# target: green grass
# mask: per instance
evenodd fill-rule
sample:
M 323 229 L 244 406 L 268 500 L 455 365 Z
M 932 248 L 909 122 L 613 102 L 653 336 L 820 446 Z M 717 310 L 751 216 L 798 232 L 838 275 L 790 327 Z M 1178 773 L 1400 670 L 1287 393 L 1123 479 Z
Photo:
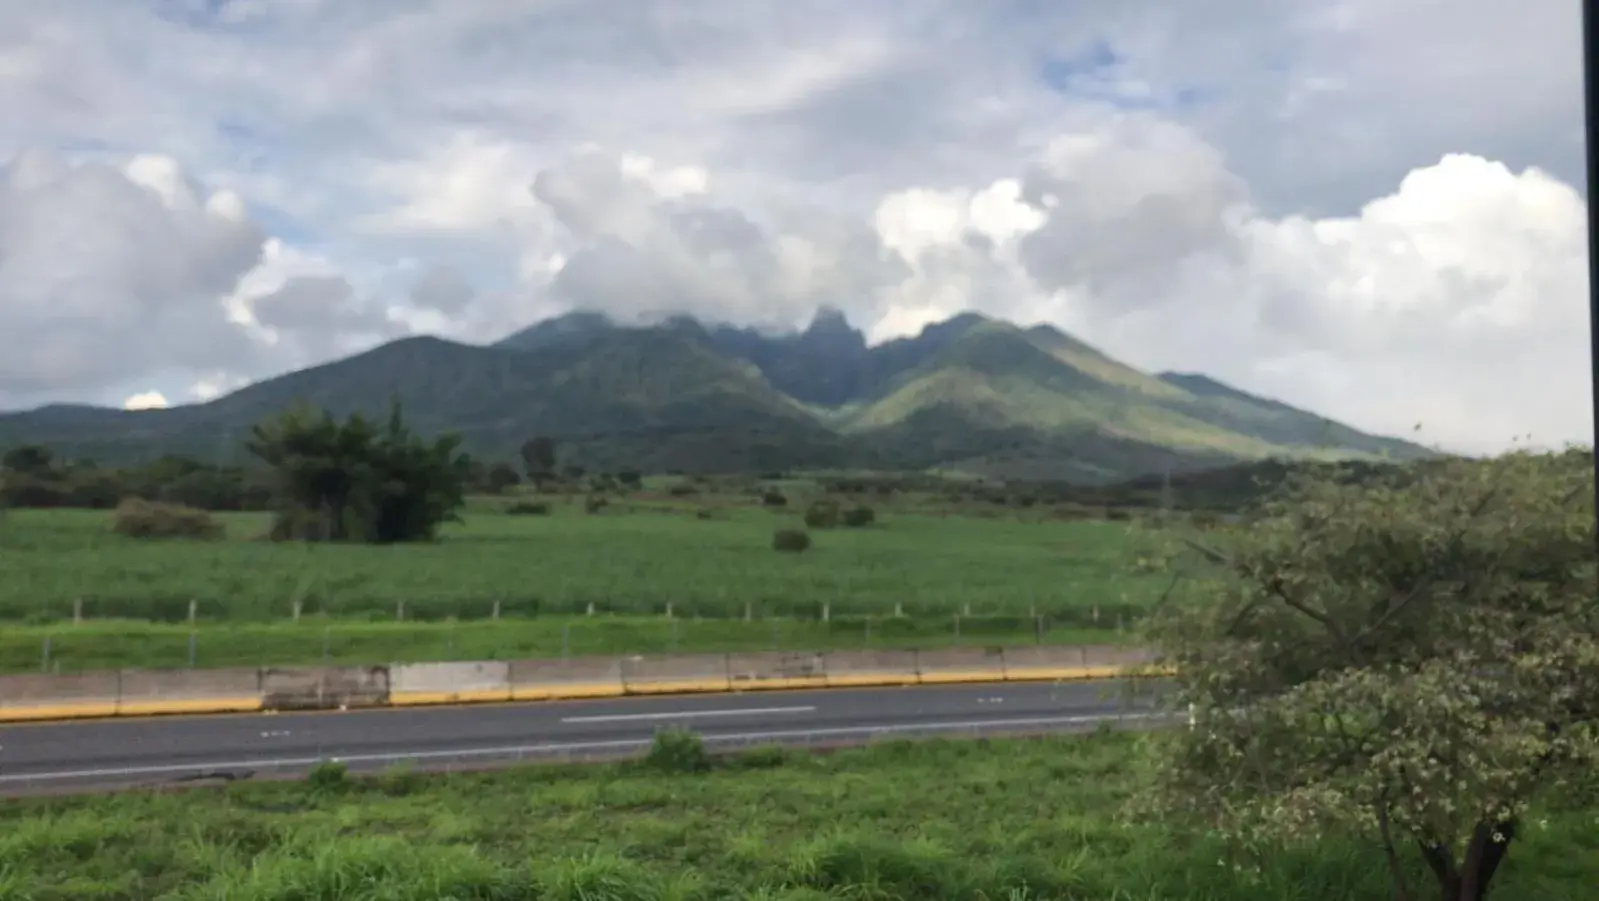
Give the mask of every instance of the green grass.
M 924 901 L 1378 901 L 1392 896 L 1375 846 L 1335 836 L 1315 846 L 1273 849 L 1249 858 L 1191 833 L 1118 821 L 1122 804 L 1139 791 L 1146 738 L 1099 735 L 1031 741 L 895 743 L 822 755 L 756 750 L 697 774 L 665 775 L 644 764 L 550 767 L 444 777 L 398 772 L 370 781 L 346 780 L 331 770 L 309 783 L 247 784 L 226 789 L 7 802 L 0 806 L 0 898 L 36 901 L 568 901 L 682 901 L 720 899 Z M 1588 901 L 1599 878 L 1599 819 L 1575 808 L 1538 812 L 1512 850 L 1495 901 Z
M 1032 623 L 1012 618 L 961 619 L 958 630 L 954 620 L 896 618 L 835 620 L 828 622 L 777 619 L 760 621 L 597 616 L 593 617 L 553 617 L 451 623 L 308 621 L 298 623 L 203 623 L 192 629 L 184 625 L 118 621 L 87 621 L 83 625 L 13 626 L 0 630 L 0 673 L 60 672 L 123 668 L 161 669 L 332 664 L 350 665 L 447 660 L 503 660 L 570 656 L 774 650 L 811 651 L 869 648 L 931 648 L 955 645 L 1116 644 L 1129 640 L 1131 634 L 1066 628 L 1036 629 Z
M 303 611 L 341 618 L 394 619 L 401 601 L 408 619 L 487 619 L 497 602 L 507 617 L 596 612 L 661 614 L 670 605 L 677 616 L 742 617 L 747 607 L 755 617 L 817 618 L 825 604 L 834 616 L 887 614 L 898 606 L 906 615 L 946 617 L 955 613 L 1024 615 L 1034 610 L 1061 625 L 1108 627 L 1160 593 L 1162 577 L 1135 574 L 1130 563 L 1138 548 L 1124 524 L 896 514 L 886 509 L 876 527 L 816 532 L 813 550 L 801 555 L 775 553 L 769 546 L 773 529 L 798 523 L 798 513 L 728 506 L 706 521 L 683 510 L 609 510 L 594 516 L 560 503 L 553 516 L 509 516 L 478 506 L 433 545 L 392 547 L 280 545 L 258 539 L 268 526 L 262 515 L 223 515 L 230 537 L 219 542 L 138 541 L 109 532 L 110 513 L 90 511 L 9 511 L 0 526 L 0 621 L 68 620 L 80 598 L 85 617 L 181 622 L 194 601 L 201 619 L 268 622 L 288 619 L 297 601 Z

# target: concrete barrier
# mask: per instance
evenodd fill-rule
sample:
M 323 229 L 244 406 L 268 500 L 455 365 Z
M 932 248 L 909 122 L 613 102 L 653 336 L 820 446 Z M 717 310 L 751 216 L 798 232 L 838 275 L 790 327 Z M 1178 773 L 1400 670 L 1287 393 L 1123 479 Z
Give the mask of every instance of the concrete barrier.
M 818 653 L 762 652 L 727 654 L 726 671 L 733 690 L 815 688 L 827 686 L 825 656 Z
M 613 697 L 624 695 L 621 660 L 601 657 L 557 660 L 519 660 L 509 662 L 508 679 L 511 699 L 515 701 L 530 701 Z
M 387 667 L 269 668 L 261 671 L 261 686 L 264 710 L 302 710 L 384 706 L 388 703 L 389 684 Z
M 389 669 L 389 702 L 397 706 L 507 701 L 511 700 L 510 664 L 502 661 L 446 662 L 411 664 L 390 664 Z
M 103 717 L 115 716 L 119 694 L 119 674 L 114 672 L 66 675 L 22 675 L 0 676 L 0 722 Z
M 261 670 L 132 671 L 61 675 L 0 675 L 0 722 L 238 711 L 329 709 L 393 705 L 598 698 L 624 695 L 732 691 L 754 689 L 884 686 L 1010 680 L 1104 679 L 1129 674 L 1156 674 L 1150 650 L 1114 646 L 1046 647 L 957 648 L 923 651 L 864 650 L 817 653 L 777 652 L 551 660 L 456 662 L 344 668 L 272 668 Z
M 149 671 L 127 670 L 121 672 L 117 712 L 118 716 L 140 716 L 258 711 L 262 709 L 261 672 L 255 669 L 219 669 L 215 670 L 169 671 L 153 670 Z
M 918 681 L 915 651 L 880 651 L 862 650 L 858 651 L 836 651 L 825 654 L 825 683 L 830 687 L 893 685 L 913 685 Z
M 1003 650 L 995 648 L 956 648 L 922 651 L 917 654 L 918 681 L 923 684 L 1001 681 L 1005 678 Z
M 732 687 L 728 669 L 728 657 L 724 654 L 695 654 L 654 657 L 635 656 L 622 658 L 622 679 L 624 690 L 630 694 L 689 693 L 730 691 Z

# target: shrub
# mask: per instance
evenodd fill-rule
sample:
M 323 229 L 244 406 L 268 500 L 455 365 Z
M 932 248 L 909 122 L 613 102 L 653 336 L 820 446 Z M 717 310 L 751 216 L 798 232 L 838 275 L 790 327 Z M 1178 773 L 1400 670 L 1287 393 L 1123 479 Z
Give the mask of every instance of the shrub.
M 708 508 L 701 508 L 695 511 L 695 518 L 699 520 L 712 520 L 718 518 L 716 512 Z
M 695 485 L 687 483 L 679 483 L 673 485 L 668 489 L 668 493 L 673 496 L 680 497 L 693 496 L 699 492 Z
M 827 500 L 813 502 L 804 513 L 804 520 L 807 527 L 814 529 L 834 528 L 840 523 L 840 508 L 836 502 Z
M 762 497 L 762 505 L 769 507 L 783 507 L 787 505 L 788 499 L 779 491 L 774 488 L 765 492 Z
M 319 763 L 308 773 L 306 782 L 313 791 L 332 792 L 340 791 L 350 786 L 348 770 L 345 764 L 334 761 L 324 761 Z
M 782 552 L 798 553 L 808 550 L 811 545 L 811 539 L 807 531 L 796 529 L 780 529 L 774 533 L 772 543 L 773 549 Z
M 541 502 L 519 501 L 506 507 L 505 512 L 510 515 L 535 516 L 545 516 L 551 513 L 550 504 Z
M 134 538 L 183 538 L 212 540 L 224 537 L 225 529 L 208 512 L 178 505 L 152 502 L 139 498 L 128 498 L 120 503 L 114 513 L 113 530 L 119 534 Z
M 868 526 L 875 522 L 875 512 L 870 506 L 858 505 L 844 512 L 842 520 L 846 526 L 858 528 Z
M 598 495 L 589 495 L 585 501 L 585 512 L 592 514 L 597 513 L 606 507 L 609 503 L 605 497 Z
M 689 774 L 703 772 L 711 768 L 712 761 L 701 737 L 691 731 L 677 727 L 657 731 L 644 761 L 646 766 L 665 773 Z

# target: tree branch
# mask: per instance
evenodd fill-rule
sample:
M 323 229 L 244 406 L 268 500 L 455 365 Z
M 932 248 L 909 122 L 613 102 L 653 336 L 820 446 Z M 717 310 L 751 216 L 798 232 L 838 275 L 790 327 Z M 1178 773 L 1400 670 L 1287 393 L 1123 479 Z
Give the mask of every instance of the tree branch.
M 1379 829 L 1385 855 L 1394 884 L 1396 901 L 1411 901 L 1412 894 L 1393 840 L 1389 807 L 1388 793 L 1385 791 L 1379 799 L 1379 809 L 1378 813 Z

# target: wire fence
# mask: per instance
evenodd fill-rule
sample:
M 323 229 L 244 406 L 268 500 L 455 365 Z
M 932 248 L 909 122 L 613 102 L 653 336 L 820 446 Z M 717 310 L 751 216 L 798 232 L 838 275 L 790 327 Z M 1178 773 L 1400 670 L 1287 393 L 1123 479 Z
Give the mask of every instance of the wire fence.
M 958 614 L 943 616 L 834 617 L 826 620 L 584 616 L 467 620 L 370 622 L 305 618 L 274 623 L 221 623 L 147 624 L 82 620 L 22 629 L 0 630 L 0 672 L 64 673 L 109 669 L 166 669 L 329 664 L 350 665 L 458 660 L 552 659 L 580 656 L 749 651 L 818 651 L 848 649 L 934 648 L 963 645 L 992 645 L 1113 643 L 1131 632 L 1129 620 L 1119 619 L 1108 628 L 1088 628 L 1042 616 L 967 616 Z

